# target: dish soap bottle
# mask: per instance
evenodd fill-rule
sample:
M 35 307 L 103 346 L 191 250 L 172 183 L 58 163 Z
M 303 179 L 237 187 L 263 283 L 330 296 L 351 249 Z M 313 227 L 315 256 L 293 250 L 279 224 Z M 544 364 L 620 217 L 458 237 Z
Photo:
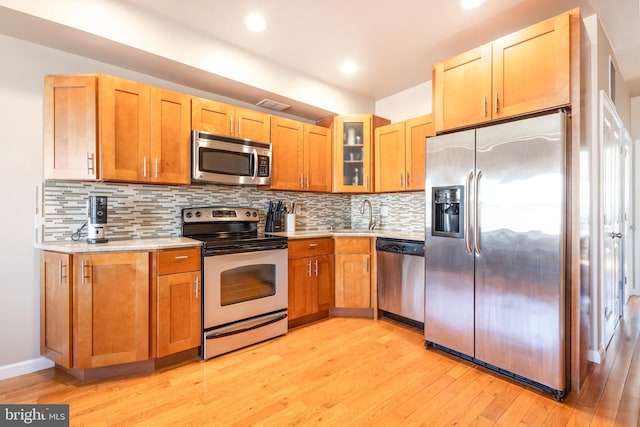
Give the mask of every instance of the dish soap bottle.
M 358 186 L 359 184 L 359 177 L 358 172 L 359 172 L 358 168 L 355 168 L 354 173 L 353 180 L 352 182 L 354 186 Z

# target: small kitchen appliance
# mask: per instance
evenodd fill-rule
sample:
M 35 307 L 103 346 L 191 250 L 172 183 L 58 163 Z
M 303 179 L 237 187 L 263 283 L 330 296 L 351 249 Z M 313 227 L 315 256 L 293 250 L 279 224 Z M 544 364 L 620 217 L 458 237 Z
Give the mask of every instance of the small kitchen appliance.
M 107 196 L 100 196 L 90 195 L 87 205 L 87 214 L 88 218 L 87 222 L 88 226 L 88 233 L 87 242 L 92 244 L 109 242 L 105 235 L 105 226 L 107 223 Z

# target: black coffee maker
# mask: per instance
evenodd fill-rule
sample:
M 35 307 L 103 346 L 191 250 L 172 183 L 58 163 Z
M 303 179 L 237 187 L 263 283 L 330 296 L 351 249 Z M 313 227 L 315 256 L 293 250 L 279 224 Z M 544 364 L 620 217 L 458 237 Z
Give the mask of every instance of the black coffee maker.
M 92 244 L 99 243 L 104 243 L 108 241 L 105 237 L 105 226 L 107 222 L 107 196 L 89 196 L 89 197 L 87 208 L 88 222 L 87 220 L 88 228 L 88 233 L 87 242 Z

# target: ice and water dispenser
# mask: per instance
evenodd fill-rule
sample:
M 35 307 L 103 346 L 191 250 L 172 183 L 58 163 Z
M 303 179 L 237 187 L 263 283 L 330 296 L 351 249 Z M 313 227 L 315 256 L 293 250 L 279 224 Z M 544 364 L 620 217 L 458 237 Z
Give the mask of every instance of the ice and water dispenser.
M 463 222 L 464 210 L 463 195 L 464 187 L 460 184 L 459 186 L 437 187 L 433 187 L 432 202 L 432 235 L 437 236 L 460 238 L 464 238 L 464 220 Z

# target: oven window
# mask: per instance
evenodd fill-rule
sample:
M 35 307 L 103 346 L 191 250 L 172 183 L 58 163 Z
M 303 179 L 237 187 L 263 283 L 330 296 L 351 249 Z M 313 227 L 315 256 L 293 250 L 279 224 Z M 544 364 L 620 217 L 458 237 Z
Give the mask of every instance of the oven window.
M 221 305 L 225 306 L 275 295 L 276 291 L 276 266 L 273 264 L 253 264 L 255 265 L 244 266 L 225 271 L 221 273 Z
M 238 176 L 252 176 L 252 155 L 249 153 L 243 153 L 221 150 L 200 148 L 200 170 L 206 172 Z

